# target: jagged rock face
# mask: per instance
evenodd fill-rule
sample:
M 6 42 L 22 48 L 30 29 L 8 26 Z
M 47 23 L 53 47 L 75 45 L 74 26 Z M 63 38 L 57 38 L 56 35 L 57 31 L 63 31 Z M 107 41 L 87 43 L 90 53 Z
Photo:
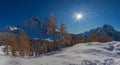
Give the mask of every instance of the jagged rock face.
M 108 25 L 104 25 L 103 28 L 106 32 L 113 33 L 115 33 L 116 32 L 114 28 L 112 26 Z
M 93 32 L 91 33 L 101 34 L 101 35 L 110 33 L 114 34 L 116 32 L 114 28 L 112 26 L 108 25 L 104 24 L 106 25 L 104 25 L 101 27 L 95 28 L 97 29 L 92 30 Z
M 34 29 L 35 31 L 35 29 L 41 31 L 42 33 L 53 34 L 54 33 L 56 28 L 57 28 L 56 25 L 56 21 L 54 16 L 53 13 L 50 17 L 50 19 L 48 18 L 46 18 L 41 21 L 40 21 L 39 17 L 35 16 L 30 19 L 26 21 L 25 20 L 24 27 Z M 36 32 L 37 32 L 38 31 L 36 31 Z
M 94 34 L 101 35 L 105 35 L 109 36 L 112 40 L 119 41 L 120 39 L 120 32 L 116 31 L 111 25 L 104 24 L 106 25 L 104 25 L 101 27 L 99 27 L 95 29 L 93 29 L 84 33 L 79 34 L 82 36 L 89 36 Z
M 32 17 L 31 19 L 25 22 L 23 30 L 24 29 L 30 37 L 35 38 L 51 38 L 56 37 L 54 33 L 53 35 L 54 31 L 50 34 L 48 34 L 48 29 L 51 28 L 53 28 L 49 26 L 50 19 L 48 18 L 46 18 L 40 21 L 41 20 L 37 17 Z M 51 24 L 51 26 L 52 26 L 52 25 Z M 31 34 L 32 34 L 32 35 L 31 36 Z
M 40 28 L 41 23 L 39 17 L 35 16 L 30 19 L 24 22 L 24 26 L 27 27 L 36 28 Z
M 48 26 L 47 26 L 50 21 L 49 18 L 45 18 L 42 20 L 41 27 L 41 32 L 43 33 L 47 33 L 47 30 Z

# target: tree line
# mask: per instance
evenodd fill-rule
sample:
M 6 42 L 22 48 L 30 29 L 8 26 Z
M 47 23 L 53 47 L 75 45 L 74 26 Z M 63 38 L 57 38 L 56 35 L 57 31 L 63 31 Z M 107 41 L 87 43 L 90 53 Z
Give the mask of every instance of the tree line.
M 23 57 L 25 55 L 29 56 L 30 52 L 30 43 L 29 45 L 30 42 L 28 37 L 27 37 L 25 32 L 23 30 L 20 35 L 12 34 L 14 33 L 10 34 L 10 38 L 9 42 L 5 45 L 4 52 L 7 54 L 11 54 L 11 55 L 16 57 L 17 56 L 22 56 Z
M 105 35 L 101 36 L 99 36 L 96 34 L 90 35 L 92 36 L 86 37 L 84 38 L 79 36 L 77 37 L 72 37 L 68 32 L 67 34 L 66 28 L 64 24 L 61 24 L 60 27 L 59 32 L 57 38 L 51 41 L 49 40 L 34 39 L 30 39 L 26 34 L 25 31 L 23 31 L 19 34 L 21 35 L 12 34 L 14 33 L 10 34 L 10 38 L 9 43 L 6 44 L 4 50 L 5 53 L 7 54 L 11 54 L 11 55 L 16 57 L 17 56 L 23 57 L 28 56 L 28 57 L 32 56 L 36 56 L 36 57 L 41 55 L 42 54 L 43 54 L 53 51 L 59 50 L 65 47 L 71 46 L 77 44 L 77 43 L 86 42 L 90 42 L 97 41 L 106 42 L 111 40 L 110 38 Z
M 29 38 L 26 34 L 25 31 L 22 31 L 19 35 L 17 34 L 10 34 L 10 38 L 9 42 L 5 45 L 4 52 L 7 54 L 11 54 L 11 55 L 16 57 L 17 56 L 23 57 L 28 56 L 28 57 L 33 56 L 40 56 L 40 54 L 42 54 L 53 51 L 61 49 L 61 48 L 74 45 L 74 40 L 73 40 L 71 35 L 64 30 L 66 29 L 64 24 L 61 24 L 59 33 L 58 34 L 57 38 L 51 41 L 48 40 L 34 39 Z

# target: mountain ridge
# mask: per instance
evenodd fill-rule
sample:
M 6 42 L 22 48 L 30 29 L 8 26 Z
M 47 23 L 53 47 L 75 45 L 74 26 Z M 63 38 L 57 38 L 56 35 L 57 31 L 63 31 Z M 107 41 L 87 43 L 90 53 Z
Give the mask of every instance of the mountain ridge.
M 120 32 L 115 30 L 112 26 L 108 24 L 104 24 L 103 26 L 95 28 L 96 29 L 92 29 L 86 32 L 78 34 L 81 36 L 89 36 L 93 34 L 102 35 L 106 35 L 112 39 L 112 40 L 119 41 L 120 39 Z
M 5 28 L 1 31 L 3 32 L 12 33 L 19 34 L 23 29 L 25 31 L 30 38 L 36 38 L 45 39 L 50 38 L 48 39 L 53 39 L 57 37 L 57 32 L 59 32 L 55 30 L 60 30 L 56 27 L 52 27 L 57 25 L 55 20 L 53 19 L 55 18 L 53 14 L 52 13 L 52 17 L 51 15 L 49 16 L 53 18 L 52 19 L 54 20 L 51 20 L 51 18 L 46 18 L 42 20 L 38 19 L 40 18 L 36 16 L 34 16 L 28 20 L 27 20 L 22 24 L 24 25 L 19 25 L 5 26 Z M 50 23 L 49 25 L 47 24 Z M 51 29 L 50 31 L 48 30 Z
M 5 27 L 2 31 L 2 32 L 13 33 L 18 34 L 23 30 L 25 31 L 30 38 L 34 38 L 45 39 L 56 39 L 58 35 L 59 29 L 57 25 L 57 20 L 55 16 L 54 16 L 51 12 L 50 17 L 42 19 L 41 21 L 40 18 L 36 16 L 34 16 L 31 18 L 27 20 L 22 24 L 24 25 L 19 25 L 5 26 Z M 92 29 L 83 33 L 78 34 L 74 34 L 67 32 L 70 34 L 71 34 L 72 37 L 75 38 L 81 37 L 84 38 L 88 37 L 94 34 L 98 35 L 99 36 L 105 35 L 112 39 L 112 40 L 119 41 L 120 41 L 120 32 L 115 30 L 112 26 L 108 24 L 104 24 L 103 26 L 98 27 L 94 29 Z

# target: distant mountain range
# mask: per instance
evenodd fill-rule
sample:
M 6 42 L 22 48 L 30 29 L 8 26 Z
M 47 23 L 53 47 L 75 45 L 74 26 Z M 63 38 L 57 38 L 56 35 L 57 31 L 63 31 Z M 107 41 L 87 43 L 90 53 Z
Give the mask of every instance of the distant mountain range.
M 34 38 L 45 39 L 53 39 L 57 38 L 57 37 L 59 30 L 59 29 L 56 23 L 57 22 L 55 16 L 52 14 L 50 14 L 50 18 L 46 18 L 42 20 L 39 19 L 39 17 L 35 16 L 30 19 L 26 21 L 25 21 L 23 25 L 17 25 L 9 26 L 5 26 L 5 27 L 2 31 L 2 32 L 13 33 L 18 34 L 23 30 L 25 31 L 30 38 Z M 88 37 L 94 34 L 99 35 L 106 35 L 113 40 L 118 41 L 120 41 L 120 32 L 115 30 L 111 25 L 106 24 L 102 26 L 95 29 L 91 29 L 90 31 L 86 31 L 86 32 L 75 35 L 76 34 L 71 34 L 73 38 L 74 37 L 82 37 L 82 38 L 84 37 Z
M 82 33 L 80 33 L 80 36 L 88 36 L 88 37 L 93 34 L 102 35 L 106 35 L 112 39 L 112 40 L 119 41 L 120 39 L 120 32 L 115 30 L 111 25 L 106 24 L 101 27 L 97 27 L 96 29 L 92 29 L 89 31 Z

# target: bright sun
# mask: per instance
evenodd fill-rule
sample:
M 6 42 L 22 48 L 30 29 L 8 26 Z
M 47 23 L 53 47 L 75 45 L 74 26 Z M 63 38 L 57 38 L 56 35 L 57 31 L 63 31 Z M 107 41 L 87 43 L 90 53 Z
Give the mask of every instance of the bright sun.
M 81 14 L 76 14 L 76 19 L 80 19 L 78 20 L 82 19 L 83 15 Z
M 87 13 L 82 12 L 76 13 L 78 12 L 74 13 L 73 20 L 73 22 L 80 22 L 84 20 L 85 20 L 86 14 Z
M 93 14 L 91 14 L 85 9 L 82 9 L 78 11 L 74 11 L 73 14 L 73 20 L 72 18 L 73 22 L 77 23 L 75 22 L 80 22 L 87 21 L 88 18 L 92 16 L 89 16 Z

